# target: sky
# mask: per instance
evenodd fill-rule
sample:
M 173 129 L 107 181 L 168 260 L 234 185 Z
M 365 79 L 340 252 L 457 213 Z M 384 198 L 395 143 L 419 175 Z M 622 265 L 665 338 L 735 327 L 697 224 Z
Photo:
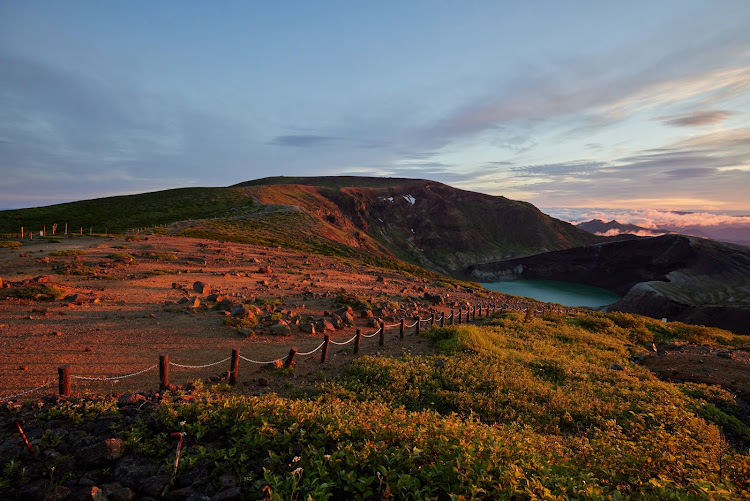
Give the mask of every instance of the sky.
M 114 2 L 25 0 L 0 3 L 0 208 L 16 208 L 189 186 L 224 186 L 268 176 L 369 175 L 431 179 L 464 189 L 528 201 L 540 207 L 594 207 L 676 210 L 750 210 L 750 1 L 572 1 L 298 1 L 253 2 L 143 1 Z

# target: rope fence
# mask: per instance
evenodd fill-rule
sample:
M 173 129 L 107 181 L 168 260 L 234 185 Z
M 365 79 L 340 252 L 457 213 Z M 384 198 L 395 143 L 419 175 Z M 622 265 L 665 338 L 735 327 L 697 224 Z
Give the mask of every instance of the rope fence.
M 239 355 L 239 349 L 233 349 L 230 356 L 215 362 L 199 365 L 183 364 L 169 361 L 168 354 L 164 353 L 159 355 L 159 363 L 131 373 L 115 376 L 94 376 L 74 375 L 70 374 L 70 364 L 58 367 L 58 377 L 59 395 L 67 397 L 71 394 L 71 380 L 93 381 L 100 382 L 121 380 L 143 374 L 159 368 L 160 390 L 174 388 L 169 383 L 169 367 L 192 370 L 203 369 L 219 365 L 230 361 L 229 380 L 232 385 L 236 384 L 239 368 L 239 360 L 258 365 L 267 365 L 282 362 L 284 367 L 289 367 L 293 365 L 295 356 L 308 356 L 322 350 L 321 357 L 321 363 L 326 363 L 330 344 L 344 346 L 354 342 L 353 354 L 358 354 L 361 338 L 370 338 L 380 335 L 379 346 L 384 346 L 386 330 L 399 326 L 399 338 L 403 341 L 405 329 L 415 328 L 415 334 L 419 336 L 422 323 L 429 322 L 432 327 L 439 324 L 442 328 L 449 319 L 452 326 L 457 321 L 461 323 L 464 316 L 460 308 L 457 316 L 453 309 L 449 314 L 442 312 L 439 317 L 434 313 L 426 319 L 417 316 L 412 324 L 407 324 L 403 318 L 399 323 L 386 325 L 381 321 L 377 330 L 368 334 L 362 333 L 361 329 L 357 329 L 355 335 L 345 341 L 335 341 L 331 339 L 329 334 L 325 334 L 323 341 L 312 350 L 305 352 L 298 352 L 296 347 L 292 346 L 286 357 L 280 357 L 267 361 L 259 361 Z M 55 381 L 53 379 L 31 389 L 17 394 L 0 397 L 0 402 L 10 400 L 30 394 L 49 386 Z M 465 322 L 476 319 L 477 315 L 482 316 L 483 306 L 466 309 Z M 496 311 L 498 305 L 484 306 L 486 316 L 490 315 Z M 506 305 L 502 305 L 502 309 L 506 309 Z

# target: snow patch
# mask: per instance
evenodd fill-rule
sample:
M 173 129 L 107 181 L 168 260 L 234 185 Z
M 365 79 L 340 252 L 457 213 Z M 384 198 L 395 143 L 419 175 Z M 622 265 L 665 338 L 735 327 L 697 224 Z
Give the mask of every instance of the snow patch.
M 403 198 L 408 201 L 411 205 L 414 205 L 416 201 L 416 200 L 413 196 L 409 195 L 404 195 Z

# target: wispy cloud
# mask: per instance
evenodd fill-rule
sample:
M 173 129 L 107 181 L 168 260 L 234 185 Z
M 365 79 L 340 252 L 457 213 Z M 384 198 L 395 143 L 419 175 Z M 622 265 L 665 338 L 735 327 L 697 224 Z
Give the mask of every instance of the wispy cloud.
M 706 110 L 702 111 L 695 111 L 687 114 L 657 117 L 658 120 L 662 120 L 665 125 L 677 127 L 704 126 L 719 123 L 725 120 L 731 113 L 727 111 L 719 110 Z
M 271 144 L 282 146 L 286 146 L 298 148 L 311 148 L 328 145 L 340 139 L 338 138 L 329 136 L 313 135 L 281 135 L 274 138 L 271 142 Z

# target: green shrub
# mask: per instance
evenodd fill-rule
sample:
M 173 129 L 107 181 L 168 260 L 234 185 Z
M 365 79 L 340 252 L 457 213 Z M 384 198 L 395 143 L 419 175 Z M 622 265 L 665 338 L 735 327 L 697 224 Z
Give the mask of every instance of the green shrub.
M 4 241 L 0 241 L 0 248 L 12 248 L 21 247 L 22 243 L 17 241 L 7 240 L 2 240 Z

